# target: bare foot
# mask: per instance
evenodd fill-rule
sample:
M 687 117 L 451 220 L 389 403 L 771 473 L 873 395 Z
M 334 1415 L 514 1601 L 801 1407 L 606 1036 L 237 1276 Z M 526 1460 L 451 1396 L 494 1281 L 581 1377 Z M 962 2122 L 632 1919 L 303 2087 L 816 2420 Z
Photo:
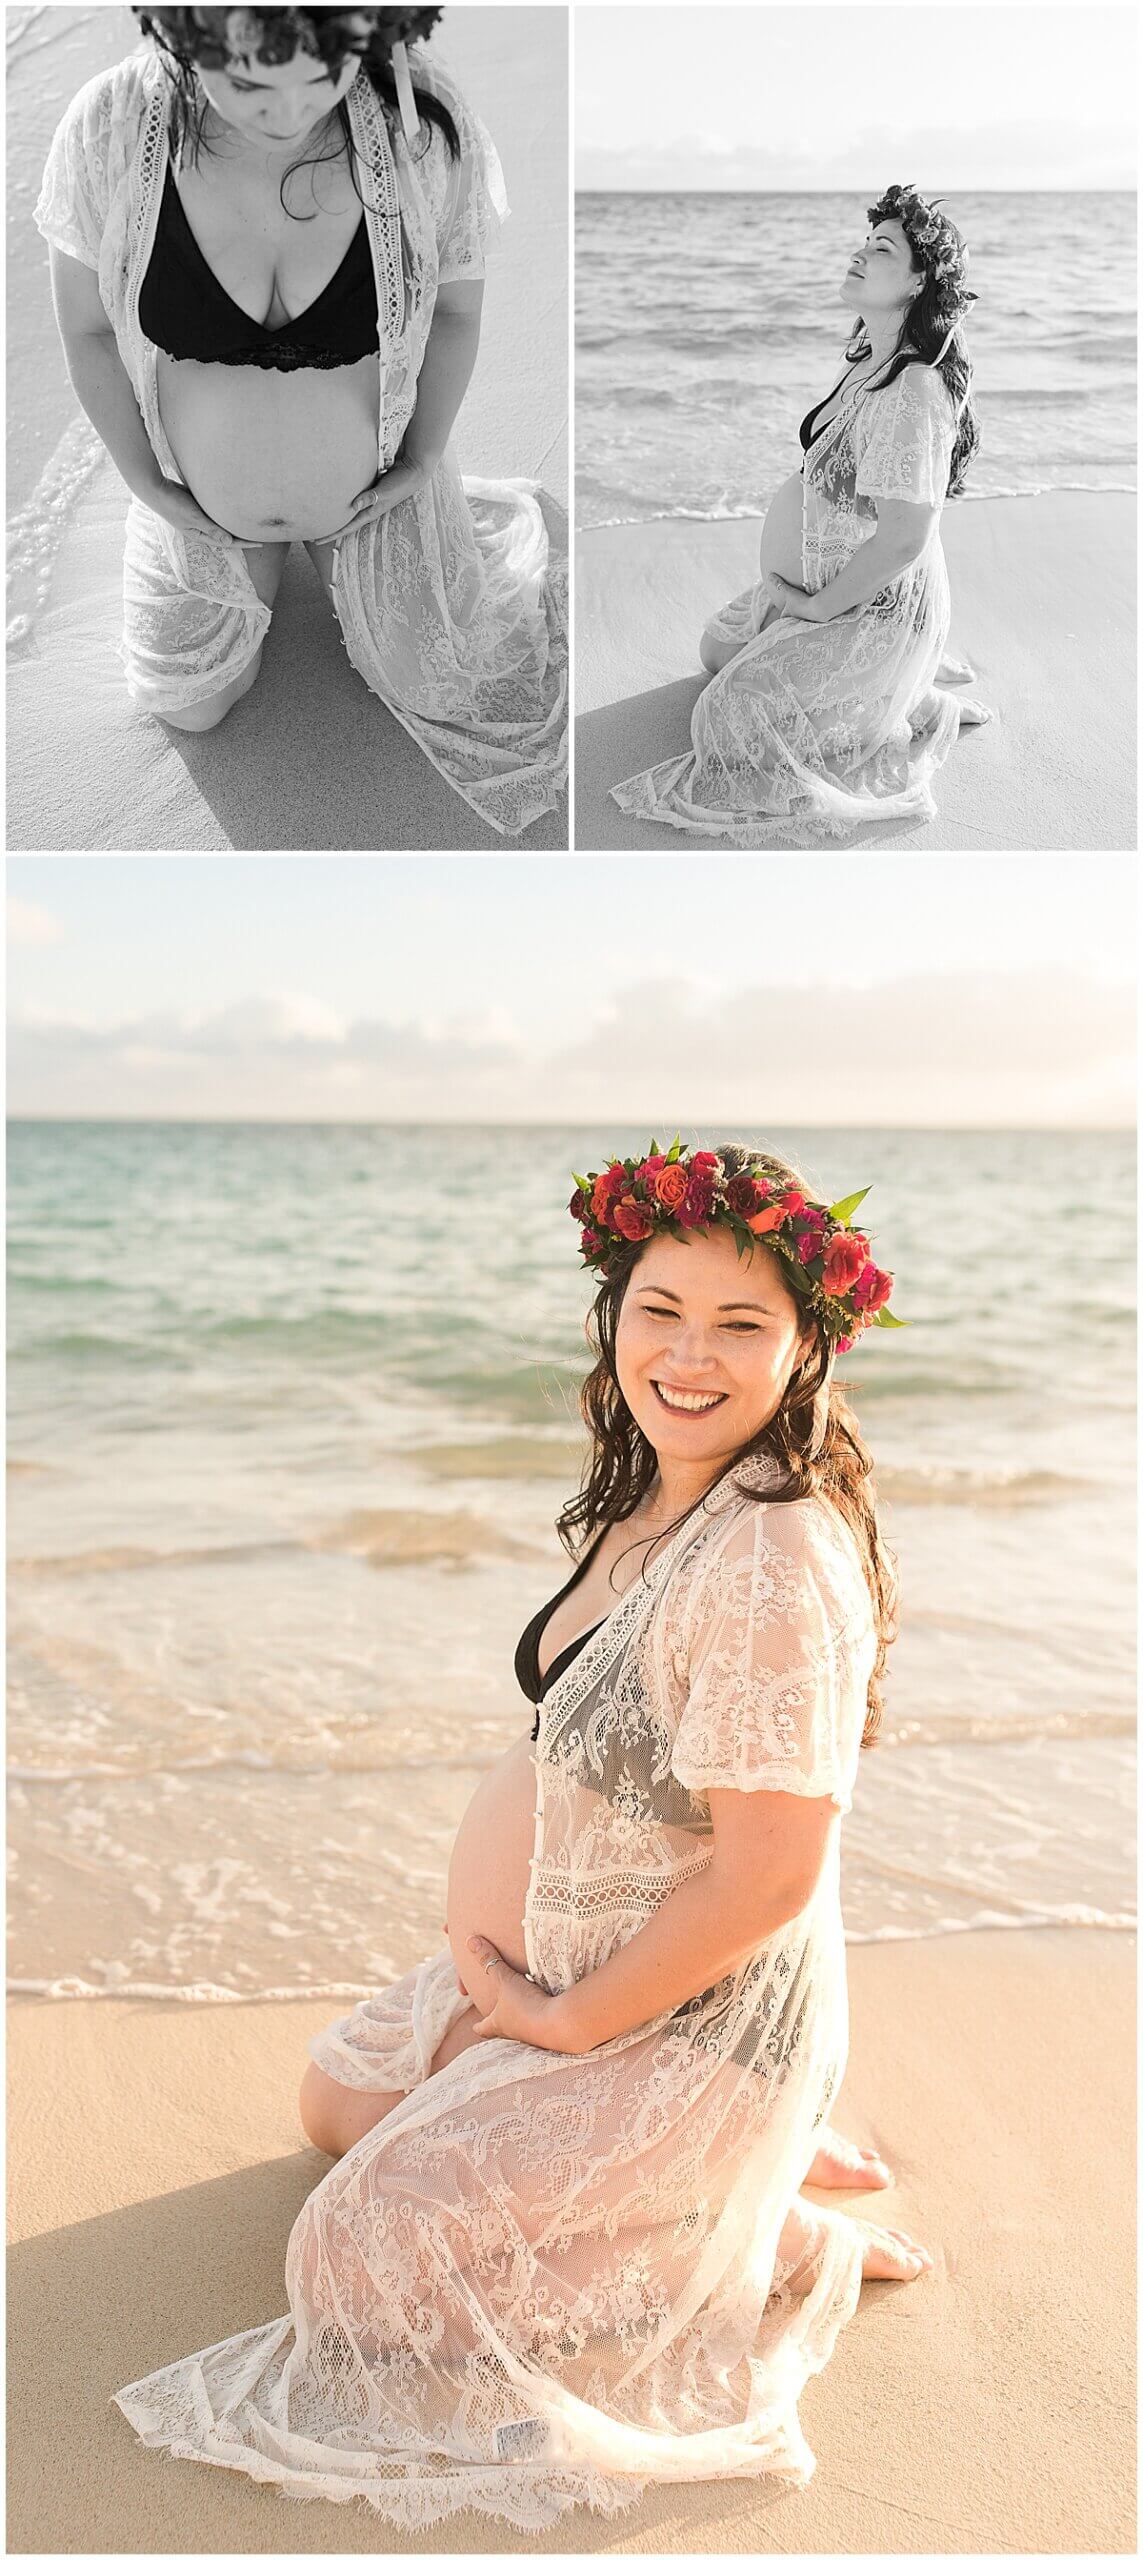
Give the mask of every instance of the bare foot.
M 992 710 L 976 698 L 958 699 L 957 706 L 960 729 L 990 723 L 994 716 Z
M 789 2212 L 781 2232 L 775 2266 L 775 2288 L 795 2297 L 804 2296 L 818 2279 L 828 2234 L 827 2221 L 798 2204 Z M 852 2224 L 862 2238 L 862 2281 L 875 2280 L 913 2281 L 922 2272 L 931 2272 L 934 2260 L 926 2248 L 902 2230 L 885 2228 L 854 2218 Z
M 892 2173 L 873 2146 L 857 2147 L 828 2126 L 823 2129 L 819 2145 L 803 2184 L 826 2188 L 858 2189 L 881 2188 L 892 2182 Z

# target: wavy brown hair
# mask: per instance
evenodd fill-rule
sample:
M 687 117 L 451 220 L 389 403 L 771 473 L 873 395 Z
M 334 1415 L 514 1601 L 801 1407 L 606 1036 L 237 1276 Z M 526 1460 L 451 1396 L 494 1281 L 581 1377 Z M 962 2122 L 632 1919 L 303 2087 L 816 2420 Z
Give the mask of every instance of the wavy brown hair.
M 721 1468 L 717 1483 L 746 1457 L 764 1453 L 778 1461 L 783 1475 L 775 1489 L 741 1488 L 747 1499 L 788 1503 L 820 1493 L 839 1511 L 855 1540 L 873 1606 L 877 1653 L 870 1679 L 862 1747 L 874 1743 L 882 1721 L 882 1681 L 889 1647 L 898 1630 L 898 1579 L 896 1563 L 880 1532 L 871 1457 L 837 1375 L 830 1348 L 810 1308 L 790 1290 L 785 1268 L 770 1256 L 778 1276 L 813 1336 L 811 1349 L 793 1374 L 775 1415 Z M 556 1526 L 567 1551 L 580 1554 L 605 1528 L 631 1517 L 655 1481 L 658 1463 L 655 1450 L 634 1419 L 619 1386 L 615 1348 L 618 1323 L 627 1288 L 646 1246 L 629 1244 L 599 1287 L 588 1321 L 589 1338 L 598 1356 L 581 1389 L 580 1408 L 592 1441 L 580 1491 L 566 1503 Z M 727 1172 L 757 1166 L 789 1188 L 803 1187 L 803 1178 L 785 1161 L 765 1151 L 718 1144 Z M 681 1525 L 685 1512 L 652 1545 Z

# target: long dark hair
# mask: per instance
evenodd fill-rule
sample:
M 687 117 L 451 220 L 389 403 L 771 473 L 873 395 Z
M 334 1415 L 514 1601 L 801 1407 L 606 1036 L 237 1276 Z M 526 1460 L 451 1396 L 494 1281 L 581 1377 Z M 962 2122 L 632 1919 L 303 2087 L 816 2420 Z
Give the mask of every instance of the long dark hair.
M 937 370 L 958 413 L 946 495 L 959 495 L 964 486 L 967 468 L 980 443 L 979 427 L 970 395 L 973 371 L 960 321 L 977 296 L 963 282 L 963 260 L 967 253 L 962 235 L 947 216 L 941 216 L 942 247 L 951 241 L 962 253 L 957 271 L 938 273 L 939 260 L 925 242 L 914 237 L 915 223 L 911 220 L 910 191 L 892 187 L 869 211 L 869 224 L 893 219 L 902 225 L 915 269 L 923 275 L 921 287 L 905 314 L 897 346 L 887 371 L 878 378 L 877 392 L 885 391 L 908 365 L 921 362 Z M 864 321 L 859 318 L 845 349 L 846 362 L 853 365 L 870 353 L 870 342 Z M 955 322 L 957 331 L 942 355 L 943 344 Z
M 350 54 L 357 54 L 391 123 L 399 124 L 399 108 L 390 52 L 395 42 L 427 37 L 442 15 L 441 7 L 344 9 L 320 7 L 304 8 L 133 7 L 142 32 L 154 40 L 171 88 L 171 145 L 193 165 L 212 147 L 204 135 L 207 100 L 193 77 L 196 64 L 223 70 L 236 59 L 274 64 L 291 60 L 299 48 L 322 60 L 336 79 Z M 444 103 L 414 81 L 413 92 L 422 122 L 440 128 L 453 160 L 461 155 L 456 123 Z M 335 107 L 355 191 L 364 204 L 356 173 L 356 151 L 345 99 Z M 285 212 L 284 186 L 296 170 L 341 155 L 341 141 L 334 151 L 307 153 L 284 172 L 279 191 Z M 232 40 L 231 29 L 241 19 L 241 52 Z M 292 220 L 313 220 L 317 215 L 289 215 Z
M 782 1473 L 776 1488 L 741 1488 L 750 1499 L 787 1503 L 821 1493 L 841 1515 L 854 1537 L 873 1606 L 877 1651 L 869 1688 L 862 1747 L 873 1744 L 882 1720 L 882 1682 L 888 1650 L 897 1632 L 898 1580 L 895 1562 L 880 1533 L 871 1458 L 837 1378 L 828 1345 L 810 1310 L 795 1300 L 800 1325 L 812 1326 L 812 1347 L 792 1376 L 776 1413 L 723 1467 L 717 1482 L 748 1456 L 766 1453 L 777 1461 Z M 628 1286 L 646 1247 L 641 1243 L 624 1247 L 622 1262 L 601 1282 L 589 1318 L 589 1337 L 598 1356 L 581 1389 L 580 1408 L 591 1437 L 582 1488 L 565 1506 L 556 1525 L 568 1552 L 582 1552 L 603 1529 L 630 1518 L 655 1481 L 658 1463 L 654 1449 L 635 1421 L 619 1387 L 615 1348 L 619 1317 Z M 800 1188 L 801 1178 L 783 1159 L 753 1148 L 746 1157 L 788 1188 Z M 736 1147 L 717 1145 L 724 1162 L 744 1152 Z

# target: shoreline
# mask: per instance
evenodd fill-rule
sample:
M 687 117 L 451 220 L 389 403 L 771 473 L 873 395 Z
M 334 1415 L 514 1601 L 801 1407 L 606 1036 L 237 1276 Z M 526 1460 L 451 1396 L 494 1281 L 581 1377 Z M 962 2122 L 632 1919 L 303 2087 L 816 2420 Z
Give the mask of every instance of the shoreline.
M 52 1979 L 8 1978 L 4 1986 L 5 2000 L 57 2006 L 83 2006 L 101 2002 L 171 2004 L 181 2008 L 204 2009 L 271 2006 L 306 2001 L 354 2001 L 375 1996 L 399 1977 L 393 1974 L 364 1981 L 297 1985 L 269 1985 L 242 1991 L 205 1979 L 182 1985 L 142 1982 L 91 1982 L 81 1975 L 65 1975 Z M 846 1950 L 938 1945 L 968 1937 L 1021 1936 L 1048 1931 L 1067 1937 L 1136 1937 L 1138 1917 L 1133 1913 L 1068 1918 L 1056 1913 L 1030 1918 L 951 1921 L 926 1929 L 887 1926 L 869 1934 L 845 1931 Z
M 935 2274 L 910 2286 L 870 2285 L 826 2368 L 807 2385 L 800 2412 L 819 2467 L 804 2489 L 738 2481 L 654 2490 L 625 2515 L 607 2520 L 580 2508 L 530 2547 L 555 2553 L 1133 2551 L 1133 2301 L 1131 2269 L 1134 1955 L 1108 1933 L 1041 1929 L 855 1947 L 849 1956 L 850 2064 L 834 2114 L 840 2131 L 880 2146 L 895 2172 L 895 2186 L 860 2203 L 867 2217 L 916 2231 L 935 2252 Z M 112 2391 L 179 2355 L 285 2312 L 285 2244 L 296 2213 L 329 2164 L 304 2141 L 295 2110 L 307 2039 L 331 2014 L 321 1998 L 261 2006 L 228 2027 L 223 2004 L 10 1999 L 10 2550 L 495 2552 L 504 2529 L 475 2515 L 407 2540 L 361 2503 L 291 2502 L 235 2473 L 145 2450 L 110 2401 Z M 1059 2061 L 1082 2042 L 1083 2079 Z M 45 2476 L 44 2427 L 51 2428 L 55 2459 Z
M 672 524 L 752 524 L 760 527 L 765 515 L 756 506 L 738 510 L 706 515 L 698 510 L 676 509 L 649 516 L 613 518 L 578 525 L 580 539 L 589 534 L 611 533 L 626 528 Z M 1066 495 L 1107 496 L 1126 495 L 1136 500 L 1138 493 L 1136 484 L 1112 482 L 1096 484 L 1060 482 L 1027 488 L 1007 487 L 996 490 L 968 489 L 956 500 L 957 506 Z
M 1135 845 L 1135 497 L 1125 492 L 1061 491 L 950 504 L 940 522 L 954 605 L 949 647 L 974 665 L 975 691 L 994 711 L 992 723 L 961 735 L 933 784 L 938 816 L 926 822 L 864 826 L 848 847 L 950 852 L 1132 850 Z M 703 854 L 728 849 L 721 839 L 689 836 L 668 825 L 628 818 L 609 797 L 610 785 L 688 747 L 691 712 L 702 686 L 697 640 L 707 616 L 756 577 L 759 518 L 665 520 L 583 530 L 578 537 L 576 578 L 577 844 L 580 850 Z

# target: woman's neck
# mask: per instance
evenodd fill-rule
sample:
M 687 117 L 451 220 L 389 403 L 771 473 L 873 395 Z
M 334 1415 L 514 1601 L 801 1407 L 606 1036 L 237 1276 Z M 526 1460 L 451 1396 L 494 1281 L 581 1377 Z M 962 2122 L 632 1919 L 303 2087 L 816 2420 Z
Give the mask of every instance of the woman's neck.
M 328 151 L 332 136 L 339 127 L 336 109 L 319 118 L 312 129 L 288 143 L 276 143 L 247 134 L 218 115 L 208 102 L 203 127 L 203 141 L 211 151 L 222 153 L 231 160 L 278 182 L 293 165 L 320 156 L 335 156 Z
M 865 322 L 865 331 L 870 353 L 870 371 L 876 371 L 882 364 L 887 364 L 897 349 L 901 339 L 902 316 L 898 315 L 876 325 Z
M 721 1471 L 720 1467 L 698 1466 L 668 1460 L 665 1465 L 660 1458 L 657 1475 L 640 1507 L 639 1518 L 650 1534 L 661 1534 L 700 1501 L 711 1488 Z

